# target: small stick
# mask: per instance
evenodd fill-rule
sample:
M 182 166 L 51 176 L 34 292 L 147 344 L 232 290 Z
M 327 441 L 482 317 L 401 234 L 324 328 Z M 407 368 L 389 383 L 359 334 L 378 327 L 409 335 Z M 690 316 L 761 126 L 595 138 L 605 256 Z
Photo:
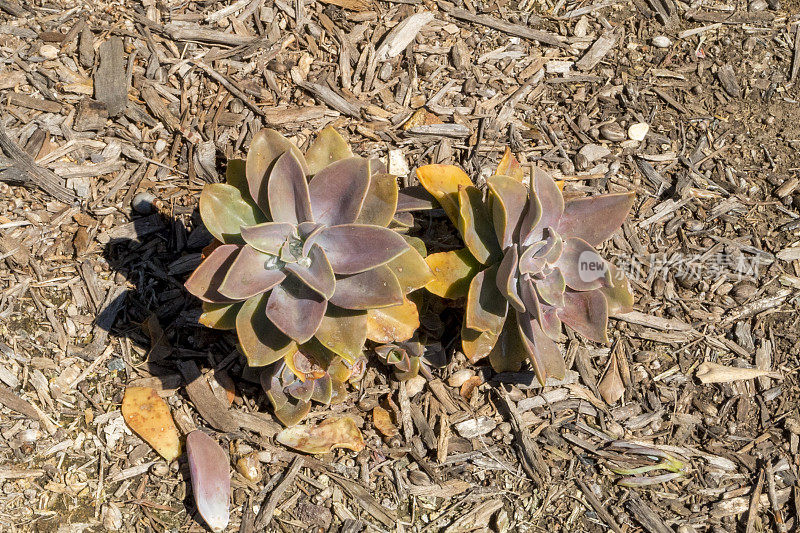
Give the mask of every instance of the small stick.
M 754 533 L 755 529 L 755 519 L 757 515 L 765 476 L 765 469 L 762 469 L 760 473 L 755 487 L 752 493 L 749 507 L 747 523 L 745 533 Z
M 254 531 L 265 531 L 271 520 L 278 503 L 283 494 L 293 483 L 300 469 L 304 464 L 304 460 L 302 456 L 297 456 L 293 461 L 289 469 L 282 480 L 270 495 L 268 499 L 259 511 L 254 523 Z
M 777 496 L 773 466 L 771 460 L 767 460 L 766 465 L 766 473 L 768 489 L 768 494 L 774 515 L 775 527 L 777 533 L 786 533 L 787 531 L 786 525 L 783 518 Z

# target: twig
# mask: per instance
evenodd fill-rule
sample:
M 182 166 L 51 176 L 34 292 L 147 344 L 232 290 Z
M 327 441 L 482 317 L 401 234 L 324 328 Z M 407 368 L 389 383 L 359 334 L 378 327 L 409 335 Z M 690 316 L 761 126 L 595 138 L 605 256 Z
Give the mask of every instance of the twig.
M 221 74 L 216 71 L 208 65 L 199 61 L 192 61 L 193 64 L 201 69 L 209 76 L 225 87 L 230 93 L 238 98 L 254 112 L 260 116 L 265 117 L 264 111 L 250 100 L 247 95 Z
M 268 499 L 259 511 L 254 523 L 254 531 L 265 531 L 270 522 L 279 501 L 285 492 L 294 482 L 295 478 L 304 464 L 304 460 L 302 456 L 297 456 L 293 461 L 289 469 L 282 480 L 270 495 Z
M 760 473 L 755 487 L 752 493 L 748 512 L 748 516 L 745 533 L 753 533 L 755 530 L 755 518 L 757 517 L 760 498 L 762 492 L 765 473 L 765 469 L 762 469 Z
M 561 36 L 551 33 L 532 29 L 526 26 L 511 23 L 488 16 L 474 14 L 464 9 L 455 8 L 440 2 L 439 7 L 454 18 L 485 26 L 515 36 L 539 42 L 543 44 L 564 48 L 569 48 L 569 44 L 565 42 Z
M 766 474 L 769 500 L 772 507 L 773 514 L 775 525 L 776 533 L 786 533 L 787 531 L 786 525 L 784 521 L 780 507 L 780 503 L 778 500 L 773 466 L 771 460 L 766 460 Z
M 538 487 L 542 487 L 549 477 L 538 449 L 528 433 L 519 413 L 505 390 L 501 388 L 497 395 L 500 401 L 508 413 L 514 436 L 514 442 L 518 450 L 522 467 L 525 472 Z
M 613 517 L 606 509 L 587 485 L 581 479 L 576 479 L 576 481 L 584 495 L 587 501 L 595 511 L 600 518 L 616 533 L 622 533 L 622 530 Z

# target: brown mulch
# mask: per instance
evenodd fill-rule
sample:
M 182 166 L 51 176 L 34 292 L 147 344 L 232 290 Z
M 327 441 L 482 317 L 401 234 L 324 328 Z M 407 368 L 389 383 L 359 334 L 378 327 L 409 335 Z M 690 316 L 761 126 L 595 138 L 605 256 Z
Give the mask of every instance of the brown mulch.
M 94 2 L 0 0 L 0 529 L 4 531 L 204 531 L 191 496 L 185 459 L 168 464 L 126 427 L 119 406 L 126 385 L 153 386 L 167 401 L 182 434 L 202 427 L 227 448 L 232 460 L 231 531 L 310 531 L 674 531 L 791 531 L 799 527 L 798 462 L 800 231 L 800 93 L 800 6 L 796 1 L 756 0 L 746 3 L 684 3 L 671 0 L 472 2 L 416 0 L 270 0 Z M 400 384 L 375 360 L 344 403 L 314 410 L 311 420 L 343 412 L 358 420 L 368 448 L 305 458 L 273 442 L 279 426 L 228 335 L 198 327 L 199 304 L 181 286 L 212 237 L 201 227 L 196 203 L 203 184 L 221 179 L 226 158 L 243 156 L 254 131 L 273 126 L 302 146 L 328 123 L 338 128 L 359 154 L 383 157 L 405 185 L 415 183 L 414 167 L 431 162 L 457 163 L 479 180 L 491 172 L 508 144 L 525 164 L 541 164 L 566 181 L 566 196 L 636 190 L 634 214 L 603 251 L 632 274 L 636 312 L 610 321 L 611 346 L 596 346 L 568 333 L 563 344 L 570 375 L 542 390 L 528 372 L 495 376 L 487 365 L 469 366 L 458 349 L 459 307 L 429 298 L 421 318 L 423 330 L 441 343 L 430 351 L 431 381 Z M 703 385 L 694 374 L 704 360 L 777 372 L 755 379 Z M 440 213 L 419 215 L 415 231 L 432 250 L 452 249 L 459 241 Z M 388 397 L 396 410 L 400 434 L 385 441 L 372 425 L 371 408 Z M 657 453 L 683 459 L 683 471 L 663 478 L 664 469 L 631 477 L 611 470 L 655 464 Z M 625 391 L 621 401 L 606 405 L 598 388 L 616 368 Z M 254 481 L 232 466 L 251 453 L 259 460 Z M 230 410 L 216 395 L 231 378 L 238 393 Z M 628 139 L 630 124 L 650 124 L 644 142 Z M 461 382 L 475 374 L 482 384 L 462 397 Z M 630 452 L 638 444 L 648 456 Z

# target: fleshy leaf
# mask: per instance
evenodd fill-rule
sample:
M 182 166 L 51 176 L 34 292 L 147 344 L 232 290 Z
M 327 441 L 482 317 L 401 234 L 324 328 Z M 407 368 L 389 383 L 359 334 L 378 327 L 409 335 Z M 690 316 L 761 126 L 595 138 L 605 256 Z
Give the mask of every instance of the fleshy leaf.
M 213 531 L 218 532 L 224 531 L 229 521 L 230 479 L 229 458 L 220 445 L 212 438 L 200 430 L 195 430 L 187 435 L 186 444 L 193 493 L 198 512 Z
M 485 357 L 490 353 L 497 342 L 499 335 L 488 331 L 481 332 L 477 330 L 473 330 L 463 326 L 461 331 L 462 351 L 472 364 Z
M 225 277 L 219 287 L 219 292 L 232 300 L 243 300 L 267 291 L 284 280 L 285 274 L 277 268 L 268 268 L 269 264 L 275 262 L 276 258 L 258 251 L 249 245 L 244 245 L 231 265 Z
M 474 184 L 462 169 L 453 165 L 432 164 L 417 168 L 417 175 L 420 182 L 431 195 L 437 200 L 453 223 L 457 225 L 459 216 L 458 193 L 460 187 L 467 187 Z
M 311 409 L 311 403 L 307 401 L 300 401 L 292 398 L 278 408 L 273 406 L 275 416 L 283 424 L 288 427 L 291 427 L 297 424 L 305 418 L 309 413 Z
M 324 404 L 328 404 L 331 400 L 333 392 L 332 377 L 325 373 L 325 375 L 313 381 L 313 390 L 311 398 L 314 401 Z
M 266 317 L 266 309 L 267 295 L 263 294 L 249 299 L 245 302 L 237 316 L 236 328 L 241 349 L 251 367 L 265 366 L 295 352 L 298 348 L 297 343 L 282 332 Z
M 397 279 L 404 294 L 411 292 L 425 286 L 434 278 L 433 274 L 425 259 L 411 244 L 408 249 L 397 257 L 388 262 L 387 265 L 392 271 Z
M 185 288 L 192 294 L 205 302 L 214 303 L 230 303 L 234 300 L 219 293 L 219 288 L 232 263 L 234 262 L 241 247 L 233 244 L 217 246 L 196 269 L 185 283 Z
M 566 202 L 563 214 L 556 230 L 565 237 L 575 237 L 583 239 L 591 245 L 597 246 L 609 238 L 617 229 L 621 227 L 631 208 L 636 195 L 632 193 L 618 193 L 575 199 Z
M 591 245 L 581 239 L 572 237 L 565 241 L 562 253 L 554 265 L 563 275 L 567 286 L 574 290 L 581 291 L 587 291 L 610 285 L 610 275 L 607 264 L 599 255 Z
M 354 223 L 359 214 L 370 186 L 369 164 L 367 159 L 356 157 L 352 157 L 335 162 L 318 172 L 308 184 L 312 211 L 316 222 L 330 226 Z
M 199 316 L 199 323 L 210 328 L 224 330 L 231 330 L 235 329 L 236 319 L 237 314 L 242 307 L 242 303 L 216 303 L 202 302 L 203 313 Z
M 404 341 L 411 338 L 419 326 L 419 313 L 416 305 L 406 298 L 402 304 L 378 309 L 368 309 L 367 314 L 367 338 L 377 343 L 387 343 Z
M 226 183 L 238 189 L 245 200 L 255 204 L 254 200 L 251 196 L 246 177 L 246 161 L 241 159 L 230 159 L 227 161 L 226 172 Z
M 459 193 L 460 215 L 458 227 L 465 244 L 480 263 L 486 264 L 492 256 L 499 259 L 501 253 L 497 239 L 483 201 L 481 192 L 477 187 L 469 186 L 460 189 Z
M 532 315 L 527 313 L 517 315 L 517 321 L 522 340 L 535 373 L 539 381 L 543 385 L 548 377 L 552 376 L 558 379 L 563 379 L 566 371 L 564 360 L 557 346 L 552 339 L 544 333 L 538 320 Z
M 276 435 L 275 439 L 282 444 L 305 453 L 314 454 L 325 454 L 336 448 L 344 448 L 359 452 L 364 448 L 365 444 L 361 433 L 352 418 L 345 416 L 337 418 L 328 418 L 317 425 L 309 424 L 287 428 Z
M 491 202 L 493 224 L 496 237 L 501 249 L 505 249 L 513 243 L 519 234 L 519 228 L 528 200 L 528 191 L 525 185 L 506 176 L 491 176 L 487 180 Z
M 363 311 L 357 311 L 339 308 L 329 304 L 326 312 L 315 335 L 322 345 L 351 363 L 355 361 L 362 356 L 363 347 L 366 340 L 367 326 L 367 313 Z
M 305 158 L 296 146 L 276 131 L 271 129 L 262 129 L 254 135 L 248 151 L 246 163 L 246 175 L 250 195 L 265 214 L 269 216 L 268 188 L 269 172 L 274 162 L 285 152 L 291 152 L 300 164 L 304 175 L 308 173 Z
M 170 462 L 180 455 L 181 449 L 178 431 L 166 402 L 161 398 L 155 390 L 147 387 L 127 387 L 123 399 L 121 409 L 124 418 L 127 425 L 152 447 L 160 455 Z
M 613 285 L 612 287 L 601 287 L 601 291 L 606 298 L 608 305 L 608 311 L 610 316 L 622 313 L 626 313 L 633 310 L 634 299 L 628 279 L 623 272 L 611 263 L 607 263 L 609 268 L 611 280 Z
M 313 242 L 321 246 L 330 262 L 334 272 L 338 274 L 356 274 L 383 265 L 397 257 L 409 248 L 402 236 L 388 229 L 376 226 L 357 224 L 344 224 L 324 228 L 313 238 Z
M 566 286 L 564 278 L 559 269 L 554 269 L 542 279 L 536 281 L 535 285 L 538 293 L 541 299 L 548 304 L 552 306 L 559 307 L 563 307 L 563 296 Z
M 316 244 L 312 244 L 309 251 L 308 256 L 299 262 L 287 264 L 284 268 L 293 274 L 305 284 L 326 299 L 330 299 L 335 290 L 335 277 L 331 266 L 322 248 Z
M 397 180 L 395 176 L 383 173 L 371 175 L 369 188 L 355 223 L 370 224 L 383 227 L 387 227 L 391 222 L 397 209 L 398 201 L 398 189 Z
M 209 232 L 218 240 L 226 244 L 243 244 L 240 227 L 245 226 L 252 226 L 265 220 L 257 207 L 244 199 L 239 189 L 231 185 L 220 183 L 206 184 L 200 196 L 199 207 L 202 220 Z
M 404 295 L 399 283 L 389 267 L 383 265 L 348 276 L 343 276 L 337 279 L 335 292 L 330 300 L 333 304 L 346 309 L 363 310 L 397 305 L 403 302 Z
M 399 430 L 396 424 L 392 420 L 389 411 L 380 406 L 375 406 L 372 413 L 373 417 L 373 424 L 378 431 L 386 437 L 389 438 L 393 437 L 399 434 Z
M 562 336 L 562 324 L 560 319 L 557 314 L 557 309 L 543 303 L 540 308 L 539 322 L 545 334 L 555 341 L 559 340 Z
M 547 172 L 537 166 L 534 169 L 531 179 L 531 190 L 534 191 L 541 207 L 541 216 L 537 224 L 535 233 L 539 233 L 540 231 L 549 227 L 557 227 L 564 211 L 564 201 L 562 193 L 553 179 Z
M 504 256 L 498 268 L 496 279 L 496 286 L 500 292 L 517 311 L 524 312 L 525 308 L 518 291 L 518 254 L 516 246 L 510 246 L 506 251 Z
M 426 289 L 432 293 L 442 297 L 453 299 L 463 297 L 467 295 L 472 277 L 477 273 L 480 265 L 467 248 L 428 255 L 425 259 L 433 274 L 434 279 L 426 285 Z
M 312 175 L 316 174 L 332 163 L 344 159 L 352 157 L 353 155 L 349 145 L 341 135 L 332 126 L 327 126 L 319 132 L 315 140 L 309 147 L 306 153 L 306 159 L 308 166 L 308 173 Z
M 415 185 L 399 189 L 396 212 L 408 212 L 412 211 L 433 209 L 437 207 L 436 199 L 422 186 Z
M 271 291 L 266 307 L 266 316 L 278 329 L 298 343 L 306 342 L 314 335 L 321 321 L 327 307 L 327 300 L 317 292 L 295 278 L 288 278 Z
M 606 403 L 613 404 L 624 396 L 625 388 L 619 369 L 617 354 L 613 353 L 609 364 L 605 374 L 597 386 L 598 391 Z
M 492 368 L 497 372 L 514 372 L 519 371 L 523 363 L 527 358 L 527 350 L 525 346 L 517 324 L 516 316 L 516 312 L 510 310 L 503 329 L 496 343 L 489 354 L 489 358 Z
M 495 175 L 503 175 L 508 176 L 520 182 L 523 182 L 525 175 L 525 171 L 512 153 L 509 147 L 506 147 L 504 154 L 495 172 Z
M 255 226 L 241 227 L 241 233 L 245 242 L 257 250 L 272 255 L 278 255 L 281 247 L 294 231 L 294 225 L 283 222 L 266 222 Z
M 270 172 L 268 187 L 268 199 L 270 211 L 273 221 L 290 223 L 294 225 L 303 222 L 314 220 L 310 201 L 308 184 L 300 164 L 291 152 L 286 152 L 276 160 Z
M 502 330 L 509 304 L 497 287 L 497 265 L 493 266 L 476 274 L 471 281 L 467 298 L 465 317 L 465 324 L 467 328 L 480 331 L 489 331 L 498 335 Z
M 568 291 L 564 293 L 565 306 L 558 310 L 558 316 L 568 326 L 588 339 L 603 344 L 608 344 L 607 331 L 608 309 L 606 299 L 599 290 L 576 292 Z

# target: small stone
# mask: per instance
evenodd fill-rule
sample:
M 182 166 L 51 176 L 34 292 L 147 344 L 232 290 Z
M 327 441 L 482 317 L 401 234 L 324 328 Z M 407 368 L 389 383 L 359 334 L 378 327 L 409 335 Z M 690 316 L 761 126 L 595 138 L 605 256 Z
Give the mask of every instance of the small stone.
M 122 529 L 123 521 L 121 510 L 114 503 L 106 503 L 102 505 L 101 514 L 101 521 L 105 529 L 109 531 L 117 531 Z
M 573 31 L 573 35 L 580 38 L 585 37 L 588 33 L 589 27 L 589 23 L 588 19 L 583 15 L 578 21 L 575 26 Z
M 500 508 L 497 512 L 494 517 L 492 528 L 495 533 L 505 533 L 509 530 L 510 524 L 510 520 L 507 512 L 504 508 Z
M 56 59 L 59 53 L 59 49 L 55 46 L 49 44 L 45 44 L 40 47 L 39 52 L 41 56 L 47 59 L 51 60 Z
M 744 281 L 737 283 L 734 287 L 733 292 L 733 296 L 736 301 L 741 304 L 749 299 L 756 294 L 758 290 L 756 286 L 750 282 Z
M 423 376 L 418 375 L 406 381 L 406 392 L 409 398 L 410 398 L 421 392 L 425 385 L 427 381 Z
M 258 482 L 261 478 L 261 466 L 257 453 L 250 453 L 238 459 L 236 466 L 237 471 L 245 478 L 252 482 Z
M 142 215 L 150 215 L 156 211 L 156 206 L 155 204 L 157 200 L 156 196 L 147 191 L 141 191 L 134 196 L 131 203 L 133 210 Z
M 777 11 L 781 9 L 781 4 L 780 0 L 767 0 L 767 3 L 770 9 L 774 11 Z
M 631 125 L 628 129 L 628 136 L 631 140 L 638 141 L 643 141 L 649 131 L 649 124 L 642 122 Z
M 462 369 L 452 374 L 448 379 L 448 384 L 452 387 L 459 387 L 469 379 L 475 375 L 474 371 L 467 369 Z
M 589 168 L 593 162 L 610 154 L 611 152 L 607 147 L 597 144 L 588 144 L 583 146 L 575 156 L 575 164 L 581 171 Z
M 768 3 L 764 0 L 753 0 L 748 7 L 751 12 L 757 12 L 766 10 L 768 7 Z
M 611 122 L 613 123 L 606 124 L 600 127 L 600 133 L 603 138 L 613 142 L 620 142 L 624 141 L 627 137 L 625 132 L 621 126 L 615 122 Z
M 159 154 L 165 150 L 167 146 L 167 141 L 161 138 L 160 138 L 155 141 L 154 146 L 154 152 L 155 154 Z
M 654 47 L 659 48 L 669 48 L 672 44 L 672 40 L 664 35 L 659 35 L 652 38 L 651 42 Z
M 157 461 L 151 466 L 150 471 L 153 475 L 159 478 L 165 478 L 169 473 L 169 468 L 168 464 L 164 461 Z
M 408 477 L 410 482 L 415 485 L 422 486 L 430 484 L 430 479 L 428 475 L 418 470 L 408 471 Z
M 454 425 L 456 430 L 462 438 L 472 438 L 486 434 L 492 431 L 498 424 L 491 418 L 487 417 L 480 417 L 466 420 Z
M 398 149 L 389 150 L 388 159 L 388 173 L 395 176 L 402 177 L 407 176 L 410 171 L 402 150 Z
M 88 198 L 90 194 L 91 190 L 91 184 L 89 178 L 79 177 L 72 178 L 67 178 L 67 187 L 72 189 L 76 194 L 80 198 Z

